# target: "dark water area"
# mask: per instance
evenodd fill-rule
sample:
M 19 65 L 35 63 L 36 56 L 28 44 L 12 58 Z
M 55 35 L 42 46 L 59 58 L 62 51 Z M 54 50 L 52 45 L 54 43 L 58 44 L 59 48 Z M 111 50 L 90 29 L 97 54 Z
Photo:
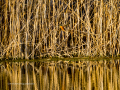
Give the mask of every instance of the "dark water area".
M 115 59 L 117 60 L 110 59 L 112 60 L 95 60 L 91 61 L 87 60 L 71 60 L 73 61 L 68 60 L 44 61 L 28 61 L 16 62 L 12 62 L 8 61 L 0 62 L 0 90 L 120 90 L 120 59 Z

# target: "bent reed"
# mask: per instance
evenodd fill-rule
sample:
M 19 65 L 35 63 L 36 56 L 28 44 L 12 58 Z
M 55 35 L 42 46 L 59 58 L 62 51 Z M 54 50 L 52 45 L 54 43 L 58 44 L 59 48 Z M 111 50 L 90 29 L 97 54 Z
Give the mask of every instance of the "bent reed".
M 119 5 L 119 0 L 1 0 L 0 3 L 0 59 L 6 58 L 10 58 L 19 59 L 17 58 L 26 59 L 31 59 L 43 57 L 57 57 L 55 56 L 61 57 L 65 56 L 66 57 L 70 57 L 74 56 L 76 57 L 89 56 L 93 57 L 98 56 L 119 56 L 120 54 L 120 19 L 119 8 L 118 3 Z

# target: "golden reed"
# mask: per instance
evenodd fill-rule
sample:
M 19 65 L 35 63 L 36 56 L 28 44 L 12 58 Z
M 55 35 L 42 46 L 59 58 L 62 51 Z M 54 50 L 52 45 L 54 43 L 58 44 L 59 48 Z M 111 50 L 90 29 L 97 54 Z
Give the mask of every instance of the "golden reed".
M 65 56 L 71 57 L 76 56 L 76 57 L 87 56 L 92 56 L 90 57 L 99 56 L 119 56 L 120 54 L 120 17 L 118 3 L 119 5 L 119 0 L 1 0 L 0 3 L 0 58 L 23 58 L 28 59 L 32 58 L 32 59 L 36 58 L 45 57 L 52 57 L 56 56 L 60 57 Z

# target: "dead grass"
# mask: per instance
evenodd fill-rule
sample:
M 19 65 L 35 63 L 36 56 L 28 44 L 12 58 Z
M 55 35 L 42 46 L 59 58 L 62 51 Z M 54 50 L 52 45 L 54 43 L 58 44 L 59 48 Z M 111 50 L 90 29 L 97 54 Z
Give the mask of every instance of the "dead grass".
M 119 10 L 118 6 L 119 0 L 65 0 L 1 0 L 0 3 L 0 57 L 3 58 L 7 58 L 11 57 L 15 59 L 18 58 L 28 59 L 32 58 L 32 59 L 36 58 L 45 57 L 63 57 L 61 56 L 70 57 L 81 57 L 88 56 L 92 57 L 99 56 L 110 56 L 115 57 L 119 55 L 120 55 L 120 19 Z M 60 25 L 64 26 L 64 30 L 61 30 Z

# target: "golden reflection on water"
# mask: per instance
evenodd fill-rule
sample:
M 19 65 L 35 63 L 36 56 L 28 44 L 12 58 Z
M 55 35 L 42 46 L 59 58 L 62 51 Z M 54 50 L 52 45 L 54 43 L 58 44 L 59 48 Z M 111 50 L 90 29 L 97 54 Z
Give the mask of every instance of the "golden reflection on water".
M 60 60 L 58 61 L 47 61 L 27 62 L 29 61 L 23 62 L 0 62 L 0 90 L 120 90 L 120 66 L 119 62 L 120 60 L 110 60 L 92 61 L 81 61 L 64 61 Z

